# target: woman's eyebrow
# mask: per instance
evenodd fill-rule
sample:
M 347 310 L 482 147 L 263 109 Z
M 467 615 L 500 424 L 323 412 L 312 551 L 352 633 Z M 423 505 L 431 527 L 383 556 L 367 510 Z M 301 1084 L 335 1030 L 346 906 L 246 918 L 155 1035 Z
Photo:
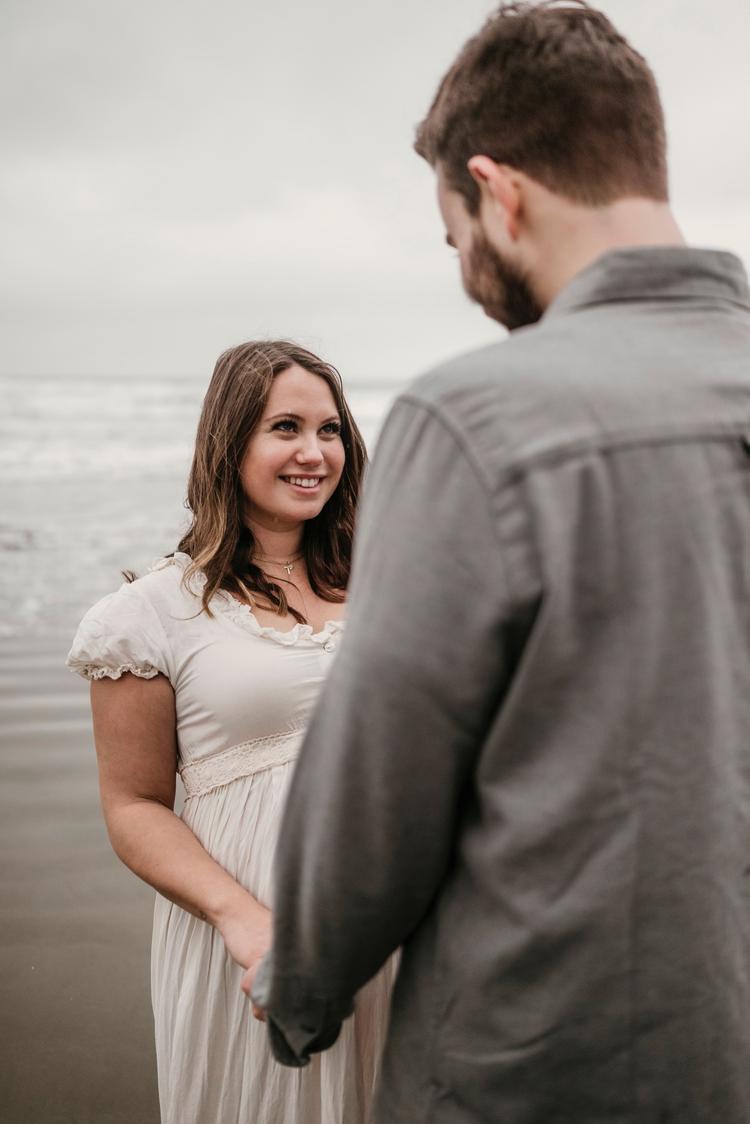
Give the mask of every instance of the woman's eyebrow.
M 304 421 L 305 419 L 300 415 L 290 412 L 282 412 L 265 418 L 268 422 L 282 418 L 298 421 Z M 323 423 L 330 421 L 340 421 L 340 415 L 336 413 L 325 419 Z

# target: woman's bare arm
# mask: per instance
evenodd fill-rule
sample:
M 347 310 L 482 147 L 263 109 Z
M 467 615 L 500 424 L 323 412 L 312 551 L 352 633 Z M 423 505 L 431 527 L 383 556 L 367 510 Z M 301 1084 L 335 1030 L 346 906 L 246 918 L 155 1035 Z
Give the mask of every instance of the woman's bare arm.
M 164 675 L 145 680 L 126 673 L 117 681 L 106 679 L 92 681 L 91 697 L 102 806 L 110 841 L 117 855 L 136 874 L 177 905 L 219 929 L 230 953 L 239 964 L 249 968 L 270 944 L 270 913 L 209 855 L 192 832 L 174 812 L 176 757 L 176 721 L 173 689 Z

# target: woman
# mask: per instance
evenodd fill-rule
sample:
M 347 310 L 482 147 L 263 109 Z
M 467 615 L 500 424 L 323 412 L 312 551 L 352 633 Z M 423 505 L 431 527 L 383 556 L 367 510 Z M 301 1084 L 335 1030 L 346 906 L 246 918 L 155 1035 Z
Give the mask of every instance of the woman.
M 307 720 L 340 639 L 350 563 L 355 507 L 366 454 L 334 369 L 293 343 L 246 343 L 220 356 L 204 403 L 188 487 L 192 524 L 172 557 L 94 606 L 82 621 L 67 663 L 92 681 L 92 706 L 104 814 L 113 848 L 127 865 L 158 890 L 153 930 L 152 985 L 161 1109 L 163 1124 L 357 1124 L 369 1120 L 372 1090 L 386 1022 L 390 973 L 387 969 L 361 991 L 357 1008 L 335 1046 L 302 1070 L 284 1069 L 272 1061 L 263 1024 L 255 1020 L 240 985 L 244 970 L 255 965 L 270 945 L 273 851 L 285 793 Z M 180 818 L 174 814 L 175 768 L 180 772 L 187 798 Z

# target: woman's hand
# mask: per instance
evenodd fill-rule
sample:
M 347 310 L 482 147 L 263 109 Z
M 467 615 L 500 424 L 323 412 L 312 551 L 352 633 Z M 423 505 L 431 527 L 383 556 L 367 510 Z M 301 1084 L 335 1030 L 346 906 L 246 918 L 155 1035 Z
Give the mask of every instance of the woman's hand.
M 241 990 L 251 999 L 252 1012 L 255 1018 L 261 1021 L 266 1021 L 266 1015 L 264 1009 L 258 1006 L 252 999 L 252 991 L 260 960 L 258 960 L 253 965 L 249 966 L 243 977 L 241 984 Z
M 234 901 L 231 907 L 217 924 L 228 952 L 237 963 L 246 970 L 241 986 L 248 996 L 257 968 L 271 945 L 272 937 L 272 916 L 270 911 L 256 902 L 251 896 L 245 893 Z M 265 1021 L 265 1013 L 253 1003 L 253 1014 L 258 1019 Z
M 247 969 L 261 960 L 270 947 L 272 934 L 271 912 L 256 901 L 248 894 L 243 892 L 233 904 L 231 908 L 217 923 L 217 927 L 223 939 L 230 956 L 242 967 Z

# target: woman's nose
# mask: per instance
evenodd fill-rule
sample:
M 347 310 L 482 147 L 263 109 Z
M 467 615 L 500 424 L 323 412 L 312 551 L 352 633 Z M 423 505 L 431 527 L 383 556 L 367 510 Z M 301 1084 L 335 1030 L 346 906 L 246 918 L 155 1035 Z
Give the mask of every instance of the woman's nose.
M 300 447 L 297 451 L 296 456 L 298 463 L 311 464 L 318 464 L 322 462 L 323 458 L 323 454 L 316 435 L 311 437 L 304 439 Z

